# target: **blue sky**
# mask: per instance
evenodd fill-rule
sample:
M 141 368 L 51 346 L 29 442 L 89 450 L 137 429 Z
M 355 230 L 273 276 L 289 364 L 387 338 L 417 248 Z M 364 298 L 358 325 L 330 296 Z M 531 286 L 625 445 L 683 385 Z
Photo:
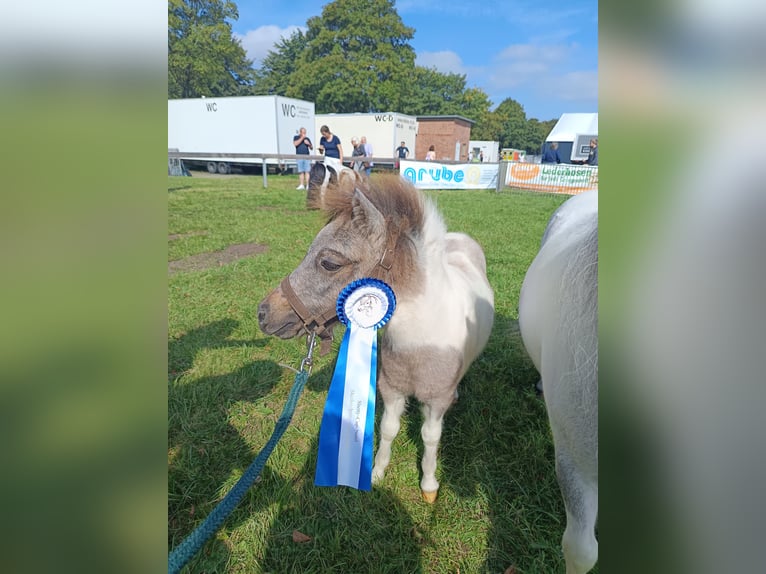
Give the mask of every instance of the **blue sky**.
M 394 4 L 405 25 L 416 29 L 411 45 L 415 48 L 417 64 L 436 68 L 440 71 L 466 74 L 466 86 L 482 88 L 495 106 L 509 96 L 522 104 L 529 118 L 544 120 L 557 118 L 564 112 L 597 112 L 598 24 L 598 5 L 596 0 L 488 2 L 441 0 L 400 0 Z M 297 28 L 304 28 L 308 18 L 320 15 L 325 2 L 296 0 L 267 0 L 255 2 L 238 2 L 240 18 L 232 28 L 256 66 L 282 35 L 288 35 Z

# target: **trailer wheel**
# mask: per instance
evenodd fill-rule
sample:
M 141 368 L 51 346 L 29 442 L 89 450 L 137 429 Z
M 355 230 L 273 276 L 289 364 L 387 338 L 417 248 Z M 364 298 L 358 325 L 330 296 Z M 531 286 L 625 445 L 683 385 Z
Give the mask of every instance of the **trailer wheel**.
M 230 173 L 230 167 L 228 163 L 224 162 L 219 162 L 218 165 L 218 173 L 221 174 L 226 174 Z
M 217 167 L 216 163 L 211 161 L 212 162 L 207 162 L 207 171 L 210 173 L 217 173 Z

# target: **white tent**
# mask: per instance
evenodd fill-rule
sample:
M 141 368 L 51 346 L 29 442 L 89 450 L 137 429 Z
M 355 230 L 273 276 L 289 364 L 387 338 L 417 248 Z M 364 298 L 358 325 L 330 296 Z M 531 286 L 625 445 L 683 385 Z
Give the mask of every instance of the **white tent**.
M 546 138 L 546 142 L 574 142 L 578 135 L 598 136 L 598 113 L 563 113 L 560 118 Z
M 558 142 L 559 146 L 559 152 L 563 161 L 570 160 L 585 160 L 588 156 L 588 146 L 590 139 L 598 136 L 598 113 L 563 113 L 545 140 L 544 149 L 548 147 L 549 143 Z

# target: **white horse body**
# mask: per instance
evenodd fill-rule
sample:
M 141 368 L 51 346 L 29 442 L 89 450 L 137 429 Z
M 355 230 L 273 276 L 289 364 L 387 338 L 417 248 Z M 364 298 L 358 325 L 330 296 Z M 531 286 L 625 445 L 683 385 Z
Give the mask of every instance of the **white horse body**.
M 590 570 L 597 560 L 598 547 L 594 532 L 598 508 L 598 419 L 597 261 L 598 191 L 592 191 L 573 197 L 560 207 L 552 217 L 543 237 L 541 248 L 525 276 L 519 304 L 519 324 L 525 347 L 541 375 L 544 395 L 552 430 L 556 457 L 556 471 L 567 511 L 567 526 L 562 541 L 568 574 L 581 574 Z
M 421 431 L 424 447 L 421 488 L 425 501 L 434 502 L 439 486 L 435 476 L 437 452 L 442 430 L 443 416 L 457 397 L 457 385 L 473 362 L 483 350 L 490 336 L 494 319 L 494 294 L 486 276 L 486 262 L 481 248 L 475 240 L 462 233 L 448 233 L 442 219 L 433 204 L 426 202 L 422 238 L 416 249 L 422 268 L 420 291 L 415 296 L 398 300 L 396 310 L 383 334 L 383 342 L 389 354 L 382 364 L 380 390 L 384 400 L 385 409 L 380 428 L 380 440 L 373 471 L 373 480 L 380 481 L 390 460 L 391 445 L 400 427 L 400 418 L 406 404 L 406 396 L 415 396 L 423 405 L 424 422 Z M 408 384 L 392 380 L 386 365 L 394 362 L 411 365 Z M 419 372 L 410 362 L 420 357 Z M 452 365 L 445 361 L 444 357 L 450 357 Z M 430 349 L 426 355 L 423 348 Z
M 462 353 L 464 369 L 460 372 L 460 378 L 485 347 L 490 334 L 494 318 L 493 308 L 494 300 L 493 292 L 486 278 L 486 263 L 480 246 L 470 237 L 461 233 L 447 232 L 441 217 L 431 203 L 427 203 L 423 239 L 418 249 L 423 263 L 423 279 L 422 292 L 411 299 L 399 300 L 397 310 L 386 329 L 386 336 L 395 348 L 419 347 L 425 344 L 447 349 L 457 350 Z M 480 300 L 486 301 L 488 305 L 479 305 Z

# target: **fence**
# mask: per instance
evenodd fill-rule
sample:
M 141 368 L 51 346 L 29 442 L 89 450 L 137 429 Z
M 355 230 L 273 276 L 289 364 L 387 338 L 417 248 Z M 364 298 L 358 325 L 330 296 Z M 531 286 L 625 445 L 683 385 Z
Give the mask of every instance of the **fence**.
M 454 161 L 423 162 L 401 160 L 400 173 L 421 189 L 495 189 L 499 192 L 508 187 L 551 193 L 573 195 L 598 188 L 598 166 L 565 164 L 548 164 L 502 161 L 496 164 L 488 163 L 469 163 Z M 256 159 L 262 165 L 263 187 L 268 188 L 267 160 L 275 160 L 280 163 L 286 160 L 308 159 L 314 161 L 324 161 L 324 156 L 318 155 L 235 153 L 186 153 L 176 150 L 168 149 L 169 171 L 171 163 L 180 159 L 219 160 L 250 160 L 245 163 L 257 165 Z M 399 160 L 394 158 L 367 157 L 357 156 L 354 161 L 371 161 L 383 164 L 392 164 Z M 351 162 L 351 155 L 343 159 Z
M 324 155 L 310 155 L 262 153 L 228 153 L 206 152 L 185 152 L 169 148 L 168 152 L 169 162 L 169 172 L 172 161 L 181 159 L 207 161 L 213 161 L 219 164 L 224 160 L 229 161 L 224 163 L 245 163 L 251 165 L 261 165 L 263 178 L 263 187 L 268 188 L 267 165 L 275 163 L 266 160 L 275 160 L 280 165 L 286 160 L 301 160 L 324 161 Z M 392 164 L 397 161 L 393 158 L 358 156 L 353 156 L 353 161 L 369 161 Z M 343 158 L 346 165 L 352 160 L 352 156 L 348 155 Z M 247 160 L 238 162 L 236 160 Z M 224 171 L 220 173 L 228 173 Z

